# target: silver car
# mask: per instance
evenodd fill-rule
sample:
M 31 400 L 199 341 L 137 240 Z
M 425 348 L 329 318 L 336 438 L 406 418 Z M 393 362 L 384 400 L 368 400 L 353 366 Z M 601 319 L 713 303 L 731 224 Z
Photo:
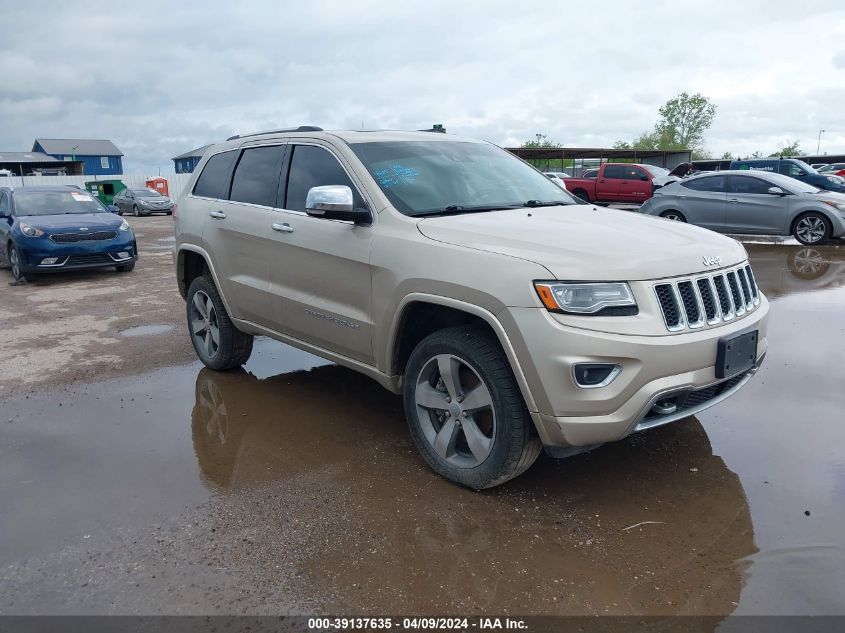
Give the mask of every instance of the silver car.
M 641 206 L 640 212 L 697 225 L 720 232 L 741 234 L 792 235 L 801 243 L 807 245 L 819 244 L 831 238 L 845 236 L 845 195 L 821 190 L 797 180 L 780 174 L 758 171 L 732 171 L 704 173 L 663 187 Z

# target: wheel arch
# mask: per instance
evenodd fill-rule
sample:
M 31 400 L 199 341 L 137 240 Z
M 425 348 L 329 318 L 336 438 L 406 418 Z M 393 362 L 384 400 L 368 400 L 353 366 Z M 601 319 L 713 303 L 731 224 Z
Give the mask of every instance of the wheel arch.
M 179 291 L 183 299 L 187 299 L 187 293 L 191 283 L 196 277 L 208 273 L 211 277 L 227 312 L 230 316 L 234 315 L 225 296 L 209 254 L 201 247 L 191 244 L 183 244 L 178 247 L 176 258 L 176 274 Z
M 588 202 L 592 201 L 591 200 L 589 193 L 585 188 L 581 187 L 576 187 L 570 192 L 574 195 Z M 585 194 L 583 196 L 579 195 L 581 193 Z
M 388 373 L 397 378 L 396 383 L 400 385 L 405 366 L 412 351 L 421 340 L 435 331 L 455 325 L 468 324 L 478 324 L 487 328 L 497 339 L 504 352 L 521 392 L 529 412 L 537 412 L 537 407 L 518 359 L 505 329 L 494 314 L 482 307 L 447 297 L 418 293 L 413 293 L 405 297 L 397 307 L 390 331 L 387 358 Z
M 817 213 L 825 217 L 832 230 L 836 225 L 835 219 L 832 212 L 829 212 L 824 209 L 810 207 L 812 208 L 804 208 L 796 212 L 789 224 L 788 231 L 789 236 L 794 234 L 794 233 L 797 222 L 804 216 L 811 213 Z

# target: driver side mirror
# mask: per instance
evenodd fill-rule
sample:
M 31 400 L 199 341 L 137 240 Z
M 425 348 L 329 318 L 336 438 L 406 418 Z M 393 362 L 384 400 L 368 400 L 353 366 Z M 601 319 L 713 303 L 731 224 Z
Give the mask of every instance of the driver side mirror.
M 788 195 L 786 191 L 785 191 L 781 188 L 777 186 L 773 186 L 769 188 L 768 188 L 767 192 L 772 195 L 783 196 L 784 196 Z
M 350 221 L 356 224 L 368 225 L 372 223 L 372 216 L 368 209 L 355 208 L 353 195 L 350 187 L 343 185 L 327 185 L 310 188 L 306 198 L 306 212 L 309 216 L 326 219 Z
M 119 208 L 115 205 L 111 204 L 113 205 L 108 205 L 108 210 L 112 213 L 119 213 Z
M 647 181 L 646 182 L 650 180 L 648 176 L 646 176 L 644 175 L 640 177 L 639 180 L 643 181 Z

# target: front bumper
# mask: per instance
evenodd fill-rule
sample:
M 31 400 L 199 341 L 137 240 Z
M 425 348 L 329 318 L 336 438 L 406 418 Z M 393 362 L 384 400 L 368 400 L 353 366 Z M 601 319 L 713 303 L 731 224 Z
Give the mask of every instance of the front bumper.
M 172 203 L 168 205 L 160 207 L 156 206 L 154 207 L 141 205 L 137 205 L 141 215 L 149 215 L 155 213 L 172 213 L 173 205 Z
M 136 261 L 138 257 L 136 241 L 133 233 L 126 231 L 127 235 L 121 235 L 111 240 L 107 240 L 56 245 L 45 237 L 16 241 L 16 245 L 21 259 L 20 268 L 23 273 L 45 273 L 126 265 Z M 49 258 L 57 258 L 56 262 L 48 264 L 42 262 Z M 124 253 L 129 256 L 120 255 Z
M 743 386 L 759 366 L 766 351 L 768 302 L 761 293 L 759 306 L 743 318 L 715 327 L 667 336 L 630 336 L 587 330 L 564 325 L 554 319 L 546 310 L 538 308 L 509 308 L 499 315 L 511 339 L 537 409 L 531 413 L 543 443 L 548 447 L 582 447 L 619 440 L 635 431 L 670 422 L 695 413 L 724 399 Z M 719 387 L 724 381 L 716 377 L 716 358 L 719 339 L 753 330 L 758 330 L 757 365 L 745 375 L 729 379 L 730 385 Z M 577 363 L 613 363 L 623 368 L 618 377 L 606 387 L 587 389 L 577 386 L 572 376 L 572 366 Z M 649 415 L 656 402 L 677 397 L 678 409 L 665 416 Z M 686 407 L 684 394 L 695 394 Z

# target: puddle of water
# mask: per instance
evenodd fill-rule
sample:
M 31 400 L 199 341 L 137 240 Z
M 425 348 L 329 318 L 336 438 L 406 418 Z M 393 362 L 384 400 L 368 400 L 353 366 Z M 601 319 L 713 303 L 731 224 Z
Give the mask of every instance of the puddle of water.
M 159 324 L 155 325 L 148 325 L 138 326 L 119 331 L 120 336 L 128 337 L 149 336 L 166 334 L 174 330 L 174 326 L 169 324 Z
M 27 586 L 50 587 L 51 579 L 95 563 L 50 555 L 91 530 L 122 535 L 116 547 L 129 548 L 135 561 L 152 557 L 234 572 L 231 609 L 261 609 L 284 578 L 287 595 L 310 595 L 326 612 L 638 614 L 845 613 L 839 590 L 845 583 L 845 441 L 843 376 L 845 284 L 842 249 L 816 248 L 819 257 L 791 246 L 748 245 L 758 283 L 773 298 L 767 361 L 755 380 L 728 401 L 695 417 L 559 462 L 543 457 L 525 476 L 491 491 L 476 493 L 453 486 L 427 470 L 407 434 L 401 400 L 361 375 L 268 340 L 259 340 L 246 369 L 218 374 L 195 363 L 128 379 L 97 383 L 62 395 L 38 394 L 4 403 L 0 431 L 0 565 L 41 556 Z M 147 532 L 170 522 L 174 536 L 168 547 L 134 545 L 124 531 Z M 55 611 L 48 590 L 32 610 Z M 166 593 L 168 579 L 156 578 L 154 590 Z M 108 598 L 120 604 L 125 595 L 118 590 Z

